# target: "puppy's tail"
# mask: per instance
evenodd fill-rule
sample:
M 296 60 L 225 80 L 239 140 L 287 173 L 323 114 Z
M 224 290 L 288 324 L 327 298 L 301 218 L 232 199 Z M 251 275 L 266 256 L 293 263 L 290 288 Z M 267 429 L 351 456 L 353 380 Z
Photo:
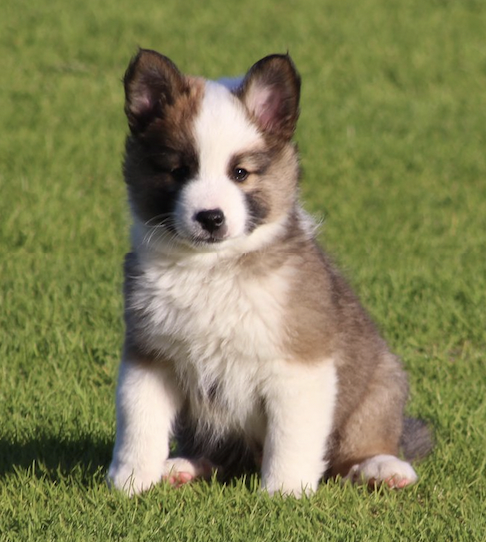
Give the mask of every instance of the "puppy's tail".
M 427 423 L 422 420 L 411 418 L 405 418 L 403 424 L 403 430 L 400 442 L 400 447 L 405 459 L 409 461 L 416 460 L 420 460 L 424 458 L 430 453 L 434 446 L 434 438 L 431 430 Z

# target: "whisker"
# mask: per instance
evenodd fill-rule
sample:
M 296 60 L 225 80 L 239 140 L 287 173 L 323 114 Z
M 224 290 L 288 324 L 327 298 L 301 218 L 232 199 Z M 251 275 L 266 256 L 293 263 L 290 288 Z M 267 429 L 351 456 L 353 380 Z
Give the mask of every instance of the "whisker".
M 162 213 L 151 218 L 145 222 L 145 226 L 153 227 L 152 222 L 155 221 L 158 223 L 154 225 L 156 226 L 165 221 L 166 217 L 167 218 L 173 217 L 173 213 L 169 212 L 165 213 Z
M 167 242 L 169 249 L 175 244 L 175 237 L 172 231 L 174 229 L 175 223 L 173 213 L 164 213 L 152 218 L 144 224 L 149 228 L 144 237 L 143 242 L 145 245 L 149 245 L 153 242 Z M 157 220 L 157 224 L 151 225 L 154 220 Z

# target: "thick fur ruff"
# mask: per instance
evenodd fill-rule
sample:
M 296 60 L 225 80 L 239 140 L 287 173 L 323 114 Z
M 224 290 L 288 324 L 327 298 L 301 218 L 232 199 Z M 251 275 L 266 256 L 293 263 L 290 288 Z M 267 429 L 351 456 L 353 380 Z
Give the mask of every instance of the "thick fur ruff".
M 114 486 L 132 493 L 147 489 L 164 478 L 176 485 L 198 477 L 209 477 L 215 467 L 223 478 L 256 466 L 261 468 L 262 485 L 267 491 L 298 495 L 315 490 L 323 475 L 338 475 L 356 482 L 385 483 L 392 487 L 403 487 L 418 479 L 413 468 L 398 457 L 400 441 L 408 451 L 414 448 L 409 442 L 419 424 L 407 423 L 408 434 L 403 433 L 403 410 L 407 395 L 407 380 L 399 361 L 390 351 L 352 291 L 315 241 L 315 225 L 298 203 L 299 164 L 292 138 L 298 117 L 300 79 L 288 55 L 272 55 L 256 63 L 242 80 L 217 83 L 183 75 L 169 59 L 153 51 L 142 50 L 132 61 L 125 76 L 126 112 L 130 128 L 124 168 L 133 220 L 132 249 L 125 262 L 125 303 L 126 337 L 117 393 L 117 436 L 109 477 Z M 179 455 L 169 458 L 170 439 L 177 438 Z M 427 452 L 424 438 L 420 454 Z

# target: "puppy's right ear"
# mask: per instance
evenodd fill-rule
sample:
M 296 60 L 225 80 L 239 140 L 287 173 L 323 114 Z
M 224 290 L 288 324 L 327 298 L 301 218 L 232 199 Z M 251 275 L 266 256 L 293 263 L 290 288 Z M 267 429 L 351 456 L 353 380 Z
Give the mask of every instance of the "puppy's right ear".
M 125 112 L 127 116 L 130 129 L 134 134 L 141 133 L 157 118 L 163 118 L 165 109 L 174 103 L 176 97 L 185 87 L 184 77 L 172 61 L 166 57 L 154 51 L 141 49 L 131 61 L 124 76 L 125 100 Z

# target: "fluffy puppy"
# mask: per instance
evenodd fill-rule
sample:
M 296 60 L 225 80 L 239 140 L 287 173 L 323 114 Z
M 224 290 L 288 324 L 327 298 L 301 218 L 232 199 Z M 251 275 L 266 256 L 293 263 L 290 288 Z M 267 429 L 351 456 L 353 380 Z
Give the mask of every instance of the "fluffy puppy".
M 299 165 L 296 147 L 292 140 L 298 116 L 300 79 L 289 55 L 271 55 L 257 62 L 241 81 L 223 84 L 183 75 L 169 59 L 153 51 L 141 50 L 129 65 L 124 79 L 126 98 L 125 109 L 130 130 L 126 145 L 124 172 L 133 219 L 132 248 L 125 261 L 125 304 L 126 336 L 118 383 L 116 441 L 109 473 L 111 484 L 131 494 L 146 490 L 164 478 L 175 484 L 210 475 L 214 465 L 224 477 L 259 466 L 264 490 L 297 495 L 315 490 L 322 476 L 338 475 L 356 482 L 383 483 L 399 489 L 415 482 L 418 478 L 410 463 L 398 458 L 401 441 L 410 459 L 429 450 L 427 431 L 420 422 L 404 422 L 403 411 L 407 395 L 407 379 L 398 359 L 392 354 L 350 288 L 315 241 L 315 226 L 298 202 Z M 178 454 L 169 458 L 170 441 L 176 437 Z

